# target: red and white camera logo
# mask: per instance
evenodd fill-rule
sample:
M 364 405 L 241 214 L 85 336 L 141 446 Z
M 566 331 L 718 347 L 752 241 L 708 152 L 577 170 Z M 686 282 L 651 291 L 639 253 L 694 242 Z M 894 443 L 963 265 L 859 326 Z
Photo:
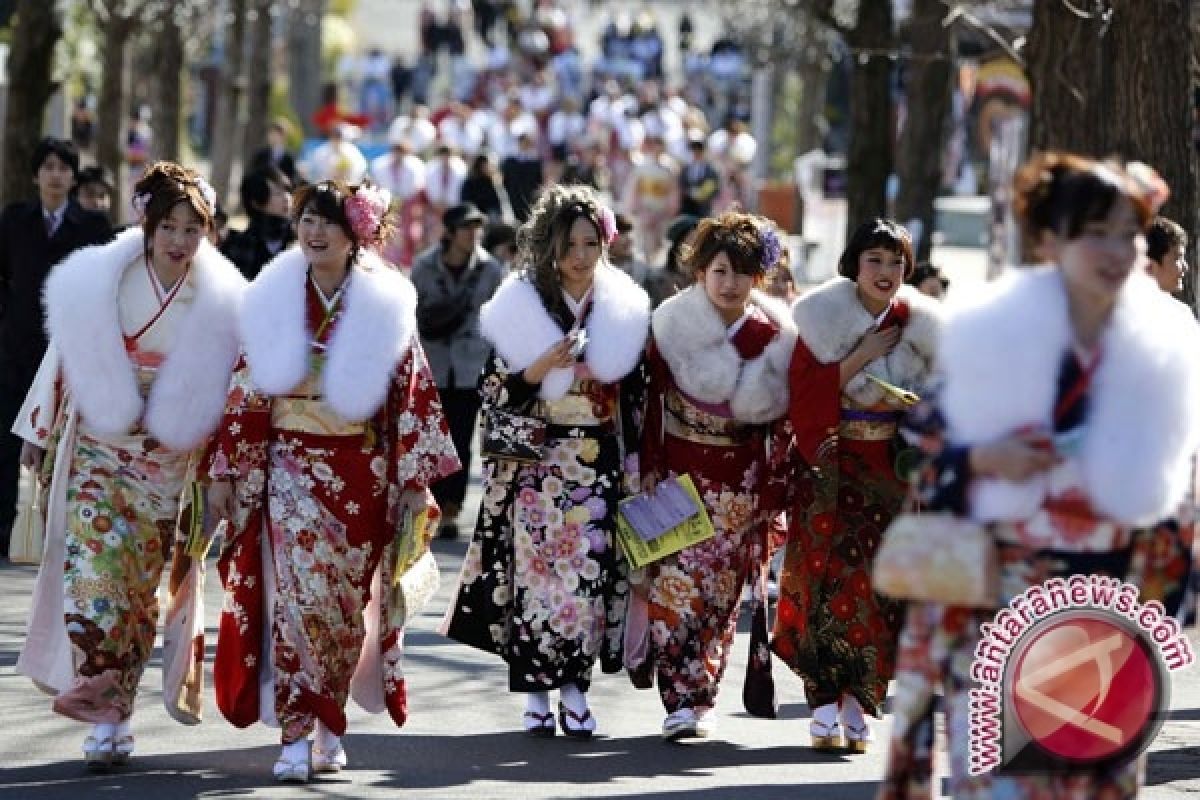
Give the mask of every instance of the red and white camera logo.
M 1127 761 L 1147 747 L 1161 728 L 1169 703 L 1169 672 L 1185 668 L 1196 661 L 1189 642 L 1158 602 L 1139 604 L 1137 587 L 1105 576 L 1080 576 L 1051 580 L 1018 596 L 984 627 L 971 672 L 979 687 L 971 690 L 971 772 L 976 775 L 995 770 L 1009 774 L 1085 769 Z

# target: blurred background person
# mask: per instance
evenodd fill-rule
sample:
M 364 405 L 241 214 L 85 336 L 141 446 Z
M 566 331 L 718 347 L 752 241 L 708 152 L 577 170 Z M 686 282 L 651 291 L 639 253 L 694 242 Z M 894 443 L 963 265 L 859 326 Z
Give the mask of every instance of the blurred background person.
M 285 174 L 275 166 L 266 166 L 245 176 L 241 183 L 239 192 L 242 209 L 248 220 L 245 230 L 227 232 L 220 249 L 238 268 L 248 280 L 252 280 L 266 263 L 296 240 L 290 217 L 292 185 Z

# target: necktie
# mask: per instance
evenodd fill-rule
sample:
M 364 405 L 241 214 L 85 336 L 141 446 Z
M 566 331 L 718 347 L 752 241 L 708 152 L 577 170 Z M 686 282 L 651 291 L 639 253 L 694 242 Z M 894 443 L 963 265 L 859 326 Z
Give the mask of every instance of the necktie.
M 44 221 L 47 237 L 48 238 L 52 237 L 56 228 L 56 216 L 52 213 L 46 213 L 44 216 Z

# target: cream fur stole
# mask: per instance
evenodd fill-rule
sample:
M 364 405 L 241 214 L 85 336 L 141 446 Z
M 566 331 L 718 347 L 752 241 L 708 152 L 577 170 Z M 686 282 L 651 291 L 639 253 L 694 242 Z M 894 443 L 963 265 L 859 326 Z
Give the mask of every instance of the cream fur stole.
M 1101 344 L 1102 359 L 1093 380 L 1085 438 L 1078 457 L 1088 497 L 1097 510 L 1128 526 L 1153 523 L 1175 512 L 1184 497 L 1191 457 L 1200 443 L 1200 361 L 1200 330 L 1187 308 L 1160 291 L 1148 277 L 1135 273 L 1122 291 Z M 1017 269 L 949 313 L 938 360 L 945 379 L 942 402 L 951 441 L 965 446 L 993 441 L 1026 426 L 1051 427 L 1060 365 L 1071 344 L 1066 291 L 1057 268 Z M 970 501 L 973 516 L 983 521 L 1026 519 L 1042 504 L 1046 490 L 1045 476 L 1019 484 L 998 480 L 973 480 Z
M 788 412 L 788 371 L 797 336 L 789 309 L 784 303 L 756 290 L 751 293 L 751 303 L 763 311 L 781 330 L 758 357 L 744 362 L 727 336 L 727 328 L 701 286 L 693 285 L 663 303 L 652 315 L 652 328 L 656 346 L 668 365 L 678 386 L 690 396 L 707 403 L 729 402 L 734 418 L 744 422 L 761 423 L 778 419 Z
M 628 375 L 639 363 L 646 344 L 650 318 L 650 303 L 647 294 L 630 278 L 618 269 L 602 263 L 596 269 L 593 286 L 592 307 L 585 326 L 588 336 L 584 359 L 595 379 L 603 383 L 616 382 Z M 522 275 L 510 274 L 480 312 L 480 331 L 513 372 L 523 371 L 563 337 L 564 333 L 546 310 L 533 284 Z M 552 369 L 541 382 L 540 398 L 552 400 L 564 397 L 574 381 L 574 371 L 568 368 Z
M 320 385 L 323 398 L 337 414 L 347 421 L 361 421 L 372 417 L 385 403 L 394 371 L 410 348 L 416 329 L 416 292 L 409 280 L 386 264 L 377 254 L 363 249 L 356 260 L 345 292 L 343 310 L 330 339 Z M 252 383 L 258 389 L 270 395 L 287 395 L 308 376 L 312 333 L 306 326 L 306 295 L 309 278 L 307 261 L 298 245 L 278 255 L 266 265 L 246 291 L 240 323 L 243 344 Z
M 103 434 L 116 435 L 128 432 L 141 418 L 148 432 L 170 449 L 181 451 L 197 446 L 219 425 L 237 352 L 237 310 L 246 282 L 236 268 L 205 240 L 201 244 L 191 266 L 196 298 L 180 325 L 175 345 L 158 371 L 146 401 L 141 396 L 132 365 L 125 350 L 118 309 L 118 286 L 127 267 L 142 260 L 144 235 L 140 227 L 132 227 L 107 244 L 80 249 L 54 268 L 47 280 L 44 295 L 47 329 L 60 355 L 64 377 L 80 413 L 90 427 Z
M 848 356 L 875 324 L 875 319 L 858 301 L 855 282 L 839 276 L 805 293 L 793 307 L 793 315 L 800 337 L 821 364 L 838 363 Z M 909 306 L 909 317 L 898 344 L 889 354 L 872 362 L 863 370 L 896 386 L 919 391 L 930 375 L 939 334 L 942 312 L 938 302 L 903 284 L 895 297 Z M 860 372 L 847 383 L 843 392 L 861 405 L 870 406 L 883 402 L 894 404 L 894 400 Z

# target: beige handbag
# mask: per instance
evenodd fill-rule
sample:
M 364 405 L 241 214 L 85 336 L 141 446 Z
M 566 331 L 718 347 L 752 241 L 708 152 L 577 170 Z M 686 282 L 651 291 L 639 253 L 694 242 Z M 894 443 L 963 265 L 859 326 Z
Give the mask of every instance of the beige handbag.
M 972 608 L 995 608 L 998 603 L 998 564 L 994 539 L 985 525 L 952 514 L 939 513 L 902 513 L 896 517 L 886 531 L 873 566 L 873 582 L 877 591 L 890 597 Z
M 13 564 L 37 565 L 41 563 L 44 541 L 44 527 L 45 515 L 42 505 L 41 488 L 36 472 L 25 467 L 21 467 L 18 491 L 17 515 L 12 526 L 8 557 Z

